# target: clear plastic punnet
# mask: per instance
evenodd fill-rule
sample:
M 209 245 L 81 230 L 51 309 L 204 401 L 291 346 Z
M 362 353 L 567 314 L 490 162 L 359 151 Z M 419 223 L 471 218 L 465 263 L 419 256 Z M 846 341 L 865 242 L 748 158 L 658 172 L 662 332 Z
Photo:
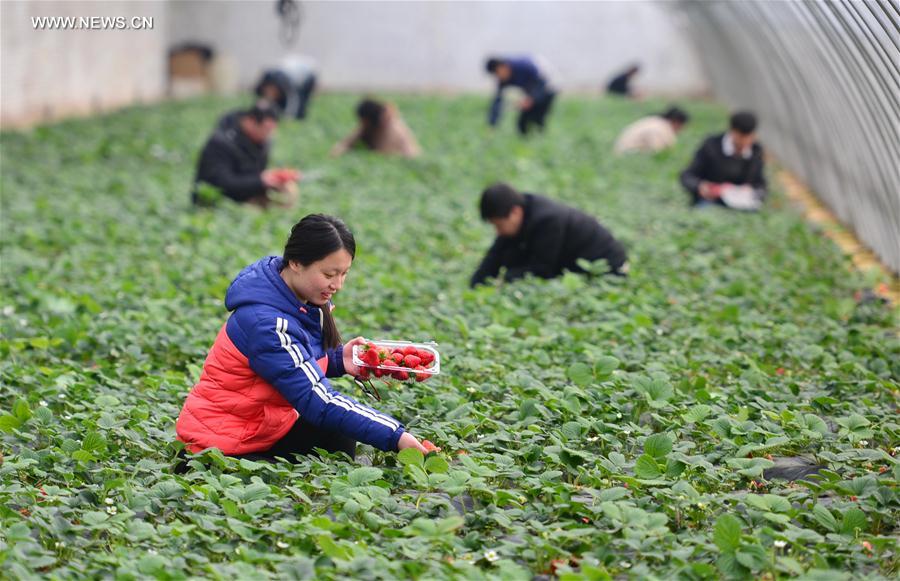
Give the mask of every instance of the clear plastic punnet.
M 729 184 L 722 187 L 721 194 L 721 198 L 725 205 L 733 209 L 748 211 L 754 211 L 759 209 L 762 205 L 762 200 L 752 187 L 745 185 L 733 185 Z
M 367 340 L 365 344 L 353 346 L 352 360 L 357 366 L 391 372 L 425 373 L 430 376 L 440 374 L 440 355 L 434 342 L 421 343 L 391 340 Z M 377 365 L 373 356 L 366 354 L 374 344 L 378 358 Z

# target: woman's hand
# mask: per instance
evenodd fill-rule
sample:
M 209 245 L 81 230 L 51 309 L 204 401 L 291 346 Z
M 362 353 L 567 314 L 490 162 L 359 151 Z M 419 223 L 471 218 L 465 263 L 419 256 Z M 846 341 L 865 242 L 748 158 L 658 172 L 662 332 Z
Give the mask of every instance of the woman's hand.
M 428 450 L 413 436 L 408 432 L 404 432 L 401 436 L 398 442 L 398 451 L 410 448 L 414 448 L 418 450 L 423 454 L 427 454 Z
M 342 353 L 343 357 L 343 361 L 346 373 L 354 377 L 360 376 L 361 371 L 360 367 L 353 363 L 353 347 L 356 345 L 361 345 L 365 343 L 365 339 L 362 337 L 357 337 L 344 344 Z

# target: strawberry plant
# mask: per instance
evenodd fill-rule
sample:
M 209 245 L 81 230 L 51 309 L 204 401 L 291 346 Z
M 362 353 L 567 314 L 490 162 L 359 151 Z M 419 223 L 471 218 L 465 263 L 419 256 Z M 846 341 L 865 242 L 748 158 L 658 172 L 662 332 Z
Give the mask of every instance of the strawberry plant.
M 777 188 L 758 214 L 690 209 L 676 179 L 704 134 L 723 129 L 725 109 L 705 102 L 686 103 L 693 117 L 674 149 L 654 156 L 612 157 L 612 145 L 621 127 L 666 104 L 561 96 L 546 132 L 521 141 L 513 131 L 487 131 L 483 96 L 394 98 L 426 152 L 420 159 L 390 159 L 364 152 L 331 159 L 328 148 L 347 131 L 358 95 L 322 95 L 307 122 L 282 124 L 272 154 L 272 166 L 301 169 L 299 209 L 264 211 L 223 202 L 196 210 L 188 199 L 197 153 L 220 113 L 244 100 L 205 99 L 132 108 L 102 117 L 2 133 L 0 194 L 0 571 L 8 578 L 377 578 L 530 579 L 539 574 L 566 579 L 664 579 L 897 578 L 900 354 L 895 308 L 862 298 L 883 280 L 850 270 L 850 261 L 792 210 Z M 239 269 L 266 254 L 278 254 L 293 222 L 310 211 L 340 215 L 355 232 L 359 252 L 333 312 L 344 336 L 395 337 L 440 343 L 441 374 L 388 391 L 378 405 L 442 450 L 385 454 L 362 445 L 355 464 L 327 453 L 292 464 L 233 460 L 212 449 L 191 459 L 189 472 L 176 474 L 174 420 L 226 315 L 223 294 Z M 477 200 L 483 186 L 501 179 L 591 211 L 627 246 L 631 263 L 629 278 L 567 276 L 468 289 L 468 279 L 491 240 L 493 230 L 478 219 Z M 429 367 L 420 353 L 390 353 L 392 363 Z M 347 377 L 334 384 L 359 398 L 358 387 Z

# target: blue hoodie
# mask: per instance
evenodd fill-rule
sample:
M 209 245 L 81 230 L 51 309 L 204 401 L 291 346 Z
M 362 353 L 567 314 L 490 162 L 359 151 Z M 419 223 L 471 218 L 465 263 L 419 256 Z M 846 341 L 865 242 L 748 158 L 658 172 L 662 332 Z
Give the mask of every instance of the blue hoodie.
M 368 407 L 334 390 L 326 377 L 337 377 L 345 374 L 342 345 L 326 353 L 322 339 L 322 313 L 319 307 L 300 302 L 281 277 L 282 257 L 270 256 L 260 260 L 242 270 L 229 287 L 225 301 L 226 307 L 233 312 L 226 325 L 226 333 L 237 349 L 247 357 L 250 368 L 272 386 L 299 412 L 301 420 L 314 426 L 337 432 L 385 451 L 396 451 L 398 441 L 404 431 L 403 425 L 392 417 Z M 327 374 L 322 371 L 317 361 L 327 354 L 328 358 Z

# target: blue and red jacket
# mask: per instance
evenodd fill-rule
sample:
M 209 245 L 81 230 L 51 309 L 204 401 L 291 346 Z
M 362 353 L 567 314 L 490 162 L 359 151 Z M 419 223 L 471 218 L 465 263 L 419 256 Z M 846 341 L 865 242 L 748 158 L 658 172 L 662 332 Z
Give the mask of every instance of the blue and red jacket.
M 319 308 L 299 301 L 280 276 L 282 258 L 273 256 L 260 260 L 242 270 L 229 287 L 225 302 L 232 314 L 220 331 L 206 359 L 200 379 L 189 394 L 176 423 L 178 438 L 194 453 L 214 446 L 226 454 L 239 455 L 268 450 L 289 431 L 298 418 L 314 426 L 338 432 L 386 451 L 395 451 L 404 427 L 396 420 L 333 390 L 327 378 L 345 374 L 342 345 L 326 353 L 322 344 L 322 312 Z

